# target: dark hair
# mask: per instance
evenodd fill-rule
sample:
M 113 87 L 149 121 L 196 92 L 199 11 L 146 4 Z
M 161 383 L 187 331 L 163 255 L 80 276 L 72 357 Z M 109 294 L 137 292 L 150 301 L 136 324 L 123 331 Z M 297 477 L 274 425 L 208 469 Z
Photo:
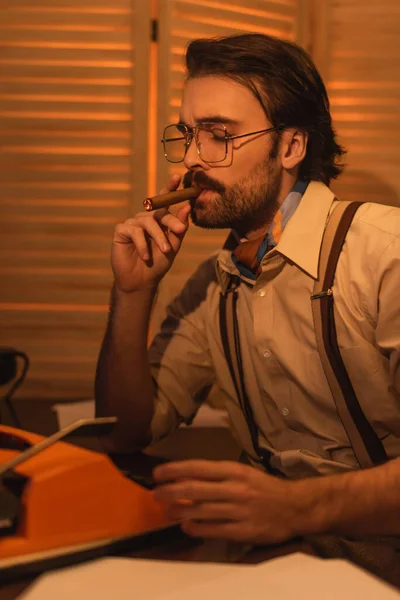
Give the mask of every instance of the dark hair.
M 309 55 L 300 47 L 292 42 L 261 34 L 246 34 L 220 38 L 202 39 L 195 40 L 189 43 L 186 54 L 187 78 L 209 75 L 218 75 L 230 78 L 249 88 L 261 104 L 268 119 L 273 126 L 295 127 L 308 133 L 307 154 L 300 166 L 299 178 L 321 181 L 328 185 L 331 179 L 336 178 L 344 168 L 339 159 L 345 154 L 344 148 L 337 143 L 330 113 L 330 106 L 325 86 Z

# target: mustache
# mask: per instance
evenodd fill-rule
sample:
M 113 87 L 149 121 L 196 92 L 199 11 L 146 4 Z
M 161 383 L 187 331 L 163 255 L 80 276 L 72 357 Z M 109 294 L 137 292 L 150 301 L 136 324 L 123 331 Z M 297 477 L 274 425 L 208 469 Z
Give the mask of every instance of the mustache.
M 220 182 L 208 176 L 204 172 L 200 171 L 194 173 L 190 171 L 184 174 L 183 181 L 183 187 L 189 187 L 195 185 L 199 187 L 210 189 L 219 193 L 223 193 L 226 191 L 226 187 Z

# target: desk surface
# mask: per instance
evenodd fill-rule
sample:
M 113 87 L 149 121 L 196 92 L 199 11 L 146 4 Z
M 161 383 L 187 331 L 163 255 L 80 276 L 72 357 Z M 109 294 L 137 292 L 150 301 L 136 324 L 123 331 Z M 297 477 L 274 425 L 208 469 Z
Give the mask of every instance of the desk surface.
M 304 541 L 294 541 L 270 547 L 247 548 L 240 544 L 228 544 L 224 542 L 207 540 L 201 541 L 192 539 L 177 533 L 175 540 L 144 550 L 122 554 L 125 556 L 139 558 L 149 558 L 165 560 L 193 561 L 202 562 L 208 561 L 215 562 L 253 564 L 279 556 L 301 551 L 309 554 L 313 553 Z M 0 587 L 0 600 L 15 600 L 36 578 L 32 577 Z
M 136 544 L 136 550 L 125 548 L 118 553 L 111 553 L 107 555 L 166 560 L 177 560 L 184 561 L 238 563 L 253 564 L 295 552 L 303 552 L 309 554 L 314 554 L 311 548 L 305 541 L 296 540 L 274 546 L 265 547 L 253 547 L 210 540 L 195 540 L 184 535 L 179 528 L 175 528 L 174 534 L 168 536 L 168 542 L 158 540 L 157 544 L 149 545 L 144 549 L 138 550 Z M 119 458 L 118 466 L 123 469 L 134 466 L 136 473 L 149 474 L 156 463 L 160 462 L 160 458 L 140 453 Z M 0 576 L 0 600 L 12 600 L 16 598 L 34 581 L 35 576 L 1 586 L 1 574 Z M 175 456 L 171 457 L 167 455 L 167 459 L 176 458 Z
M 226 562 L 256 563 L 267 559 L 297 551 L 304 551 L 308 553 L 312 553 L 311 549 L 307 547 L 305 543 L 298 542 L 292 542 L 273 547 L 262 547 L 251 549 L 247 546 L 211 540 L 195 540 L 182 533 L 179 528 L 175 528 L 174 532 L 168 535 L 168 542 L 159 541 L 156 545 L 139 550 L 125 550 L 117 554 L 109 553 L 113 555 L 167 560 Z M 136 474 L 150 475 L 154 466 L 164 460 L 157 456 L 150 456 L 144 453 L 136 453 L 132 455 L 127 455 L 115 457 L 111 457 L 121 470 L 134 469 Z M 4 585 L 0 585 L 0 600 L 9 600 L 17 598 L 36 578 L 31 576 L 22 580 Z

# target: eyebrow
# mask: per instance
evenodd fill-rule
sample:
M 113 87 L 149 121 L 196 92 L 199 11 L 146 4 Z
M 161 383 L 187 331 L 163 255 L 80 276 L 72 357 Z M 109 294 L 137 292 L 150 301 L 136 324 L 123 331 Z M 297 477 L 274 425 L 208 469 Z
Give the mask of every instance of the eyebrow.
M 197 124 L 210 123 L 216 123 L 232 125 L 239 125 L 240 121 L 230 118 L 219 115 L 213 115 L 215 116 L 200 117 L 194 120 Z M 180 118 L 178 125 L 184 125 L 191 127 Z

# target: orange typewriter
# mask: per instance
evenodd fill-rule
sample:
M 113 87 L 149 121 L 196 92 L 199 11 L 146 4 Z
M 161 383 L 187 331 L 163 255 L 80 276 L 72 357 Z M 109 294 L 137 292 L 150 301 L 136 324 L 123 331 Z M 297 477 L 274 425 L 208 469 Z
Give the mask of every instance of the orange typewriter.
M 82 419 L 47 438 L 36 434 L 5 426 L 0 426 L 0 572 L 22 564 L 50 561 L 45 568 L 52 565 L 51 559 L 68 555 L 87 555 L 87 549 L 102 548 L 123 541 L 135 538 L 170 527 L 163 514 L 162 506 L 154 500 L 150 491 L 124 475 L 106 455 L 77 447 L 61 440 L 72 433 L 79 434 L 104 435 L 109 432 L 116 422 L 115 417 L 95 419 Z M 56 566 L 64 563 L 59 560 Z

